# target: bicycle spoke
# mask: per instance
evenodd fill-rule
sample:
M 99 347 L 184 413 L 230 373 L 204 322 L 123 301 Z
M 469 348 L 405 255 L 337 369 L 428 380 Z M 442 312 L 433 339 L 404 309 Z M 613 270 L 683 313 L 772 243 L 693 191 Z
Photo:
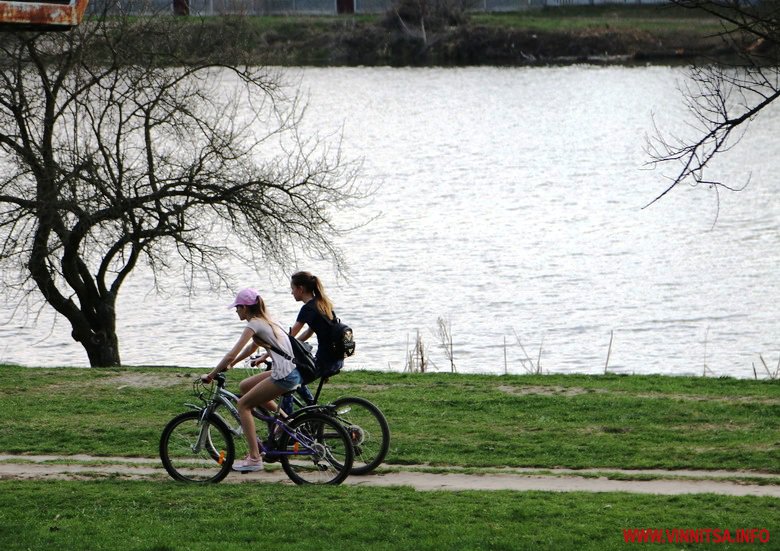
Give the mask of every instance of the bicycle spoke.
M 220 422 L 207 421 L 200 423 L 200 412 L 194 411 L 179 415 L 168 424 L 163 432 L 160 443 L 160 457 L 167 472 L 176 480 L 187 482 L 217 482 L 223 479 L 230 471 L 234 458 L 234 450 L 232 438 L 226 427 Z
M 365 474 L 375 469 L 384 459 L 389 449 L 390 439 L 390 432 L 388 424 L 383 414 L 374 404 L 362 398 L 354 397 L 345 397 L 332 402 L 336 406 L 337 418 L 347 431 L 354 447 L 355 456 L 351 474 Z
M 340 484 L 349 473 L 353 452 L 349 437 L 336 420 L 320 414 L 308 414 L 292 421 L 293 436 L 285 435 L 281 444 L 288 449 L 299 449 L 299 454 L 282 456 L 282 466 L 290 478 L 298 484 Z

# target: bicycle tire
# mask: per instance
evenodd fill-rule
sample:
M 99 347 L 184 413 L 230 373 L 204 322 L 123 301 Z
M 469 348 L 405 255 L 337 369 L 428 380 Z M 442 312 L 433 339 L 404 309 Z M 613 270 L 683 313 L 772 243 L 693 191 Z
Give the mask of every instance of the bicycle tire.
M 301 455 L 282 455 L 280 459 L 283 469 L 289 478 L 296 484 L 324 484 L 337 485 L 342 483 L 350 473 L 353 461 L 354 452 L 349 435 L 339 421 L 327 415 L 311 412 L 291 420 L 288 426 L 291 432 L 297 436 L 293 439 L 286 431 L 279 440 L 279 449 L 290 451 L 296 450 L 301 451 Z
M 389 450 L 390 442 L 390 430 L 389 425 L 384 415 L 378 407 L 367 399 L 349 396 L 337 399 L 330 404 L 336 407 L 335 416 L 347 430 L 353 444 L 354 452 L 354 459 L 350 474 L 357 475 L 363 475 L 372 471 L 383 462 Z M 342 411 L 348 407 L 349 411 Z
M 196 452 L 194 448 L 201 432 L 200 419 L 203 412 L 197 411 L 181 413 L 170 421 L 163 430 L 160 440 L 159 451 L 161 460 L 165 469 L 174 480 L 191 483 L 218 483 L 230 473 L 235 456 L 235 450 L 232 435 L 226 425 L 218 418 L 212 417 L 205 420 L 206 442 L 203 448 Z

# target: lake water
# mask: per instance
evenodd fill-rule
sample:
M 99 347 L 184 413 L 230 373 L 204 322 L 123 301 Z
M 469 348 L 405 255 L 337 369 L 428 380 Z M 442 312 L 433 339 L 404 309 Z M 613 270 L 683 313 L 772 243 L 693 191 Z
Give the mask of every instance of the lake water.
M 763 374 L 759 353 L 773 369 L 780 354 L 780 188 L 777 137 L 780 132 L 780 109 L 774 108 L 756 121 L 737 149 L 718 161 L 717 176 L 736 184 L 750 176 L 750 186 L 736 194 L 683 186 L 649 208 L 642 208 L 665 188 L 664 171 L 647 169 L 643 147 L 655 117 L 660 127 L 686 133 L 678 82 L 685 78 L 683 68 L 574 66 L 555 68 L 468 68 L 458 69 L 316 68 L 296 70 L 302 89 L 310 95 L 307 126 L 324 132 L 344 130 L 344 156 L 364 159 L 363 177 L 379 186 L 372 204 L 360 212 L 343 214 L 344 221 L 376 219 L 341 241 L 350 266 L 348 277 L 336 277 L 328 263 L 299 261 L 298 266 L 321 274 L 343 318 L 355 328 L 359 351 L 348 367 L 402 371 L 418 331 L 436 370 L 451 369 L 435 334 L 439 317 L 450 323 L 458 372 L 481 373 L 523 373 L 526 354 L 547 373 L 602 373 L 612 337 L 609 371 L 620 373 L 703 374 L 753 377 L 753 365 Z M 229 304 L 230 294 L 210 292 L 205 284 L 191 297 L 177 278 L 167 279 L 165 295 L 154 294 L 148 273 L 138 272 L 127 282 L 117 306 L 123 364 L 214 366 L 242 329 Z M 88 364 L 83 350 L 70 339 L 70 327 L 44 310 L 36 320 L 0 305 L 0 362 L 47 366 Z M 293 322 L 299 305 L 291 298 L 285 274 L 233 267 L 236 286 L 260 287 L 273 313 L 287 326 Z

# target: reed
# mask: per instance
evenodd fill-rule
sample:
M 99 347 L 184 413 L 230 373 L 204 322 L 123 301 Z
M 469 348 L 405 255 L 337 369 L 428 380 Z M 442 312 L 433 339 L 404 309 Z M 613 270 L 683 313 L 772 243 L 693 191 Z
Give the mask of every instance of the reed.
M 427 349 L 424 343 L 421 335 L 419 329 L 416 332 L 415 341 L 410 351 L 409 347 L 408 336 L 407 337 L 407 346 L 406 361 L 404 369 L 404 373 L 424 373 L 428 371 L 430 361 L 427 353 Z
M 455 374 L 457 371 L 454 361 L 453 340 L 451 328 L 451 323 L 440 316 L 437 321 L 437 333 L 440 340 L 440 345 L 444 352 L 445 356 L 448 360 L 450 365 L 450 371 Z

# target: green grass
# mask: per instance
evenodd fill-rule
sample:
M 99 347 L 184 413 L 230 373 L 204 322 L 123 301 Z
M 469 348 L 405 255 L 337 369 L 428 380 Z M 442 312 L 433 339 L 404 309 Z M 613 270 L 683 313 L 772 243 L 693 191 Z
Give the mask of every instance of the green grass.
M 558 32 L 588 29 L 636 30 L 657 33 L 686 32 L 700 32 L 707 35 L 719 32 L 723 29 L 717 19 L 701 12 L 665 6 L 632 6 L 603 5 L 599 6 L 551 8 L 504 13 L 473 13 L 470 18 L 472 23 L 504 28 Z
M 586 29 L 600 29 L 633 30 L 663 33 L 689 33 L 714 34 L 722 31 L 721 23 L 714 17 L 702 12 L 667 6 L 636 6 L 602 5 L 582 7 L 577 6 L 488 13 L 475 11 L 468 14 L 468 20 L 470 24 L 516 30 L 530 30 L 556 32 L 576 31 Z M 211 26 L 241 27 L 258 33 L 275 32 L 289 39 L 297 39 L 308 33 L 331 31 L 349 28 L 356 25 L 379 25 L 386 18 L 386 14 L 332 16 L 284 15 L 258 16 L 230 16 L 201 19 L 176 17 L 171 18 L 177 25 L 192 26 L 206 25 Z
M 26 481 L 0 480 L 0 542 L 5 550 L 27 549 L 90 550 L 242 550 L 246 549 L 337 550 L 582 550 L 605 551 L 642 547 L 624 542 L 623 529 L 767 529 L 775 540 L 780 532 L 780 499 L 710 495 L 657 496 L 622 493 L 586 493 L 458 491 L 420 492 L 411 489 L 344 486 L 333 488 L 244 483 L 197 487 L 176 483 L 161 475 L 150 480 Z M 327 385 L 327 397 L 359 393 L 380 405 L 389 418 L 394 437 L 388 461 L 392 464 L 426 464 L 475 472 L 477 467 L 531 466 L 729 468 L 780 472 L 779 383 L 775 381 L 628 376 L 496 376 L 346 372 Z M 46 369 L 0 366 L 0 428 L 4 452 L 156 457 L 158 437 L 165 423 L 191 401 L 191 382 L 200 371 L 180 368 Z M 717 544 L 718 549 L 771 549 L 772 544 Z M 676 543 L 662 548 L 705 549 L 712 545 Z M 232 387 L 246 373 L 231 373 Z
M 685 496 L 656 496 L 621 494 L 476 492 L 417 492 L 407 488 L 388 489 L 351 487 L 317 488 L 259 484 L 225 484 L 202 487 L 187 486 L 170 482 L 24 482 L 0 481 L 0 491 L 7 498 L 0 501 L 0 538 L 4 549 L 175 550 L 243 550 L 248 549 L 331 550 L 507 550 L 511 549 L 608 551 L 643 547 L 623 542 L 623 529 L 638 528 L 675 529 L 718 528 L 732 530 L 757 527 L 769 530 L 774 542 L 780 527 L 780 499 L 749 497 L 738 498 L 709 495 Z M 769 549 L 773 547 L 757 544 L 718 545 L 716 549 Z M 700 544 L 678 544 L 664 549 L 708 549 L 713 547 Z
M 470 467 L 740 469 L 780 473 L 780 382 L 650 376 L 489 376 L 441 374 L 401 374 L 346 371 L 325 387 L 324 399 L 360 394 L 379 405 L 391 423 L 392 441 L 387 463 Z M 0 423 L 4 452 L 36 454 L 84 454 L 108 456 L 155 457 L 161 429 L 173 416 L 185 410 L 184 403 L 194 401 L 190 385 L 200 371 L 177 368 L 84 369 L 36 369 L 0 366 Z M 246 373 L 232 372 L 228 381 L 233 388 Z
M 425 20 L 432 39 L 424 49 L 416 36 L 401 31 L 395 17 L 386 13 L 353 16 L 253 16 L 137 18 L 150 24 L 142 31 L 125 34 L 121 39 L 128 51 L 138 48 L 145 52 L 149 44 L 156 44 L 154 50 L 171 56 L 159 55 L 155 63 L 179 63 L 183 60 L 282 66 L 417 66 L 502 65 L 529 64 L 528 57 L 517 52 L 530 53 L 537 62 L 569 62 L 594 56 L 623 60 L 638 56 L 644 60 L 724 54 L 724 44 L 718 35 L 723 29 L 716 19 L 691 10 L 671 9 L 667 6 L 591 6 L 548 9 L 531 9 L 508 13 L 488 13 L 470 12 L 459 25 L 442 27 L 444 21 Z

